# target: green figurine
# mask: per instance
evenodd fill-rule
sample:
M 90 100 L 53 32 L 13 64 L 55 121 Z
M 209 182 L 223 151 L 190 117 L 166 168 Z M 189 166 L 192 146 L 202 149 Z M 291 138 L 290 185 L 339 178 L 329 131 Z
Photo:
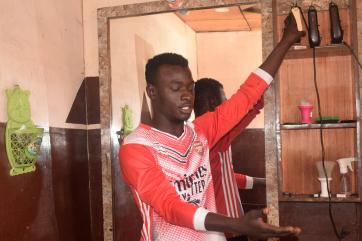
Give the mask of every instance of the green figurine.
M 126 105 L 120 109 L 122 109 L 122 124 L 121 135 L 121 139 L 123 139 L 132 132 L 133 128 L 133 120 L 132 116 L 133 112 L 132 111 L 128 105 Z
M 6 136 L 6 145 L 7 155 L 11 166 L 10 175 L 12 176 L 24 173 L 35 171 L 35 164 L 40 152 L 41 143 L 44 130 L 36 127 L 31 119 L 31 113 L 29 99 L 30 92 L 22 90 L 17 84 L 14 88 L 6 90 L 8 121 L 6 127 L 5 138 Z

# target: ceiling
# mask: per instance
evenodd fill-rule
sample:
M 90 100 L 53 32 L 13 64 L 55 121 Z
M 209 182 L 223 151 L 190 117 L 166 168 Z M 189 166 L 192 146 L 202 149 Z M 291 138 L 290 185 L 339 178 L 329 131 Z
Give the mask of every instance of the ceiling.
M 180 12 L 176 12 L 177 16 L 196 32 L 215 32 L 238 31 L 248 31 L 259 30 L 261 27 L 261 19 L 260 8 L 258 4 L 249 4 L 247 5 L 242 5 L 227 7 L 220 8 L 206 9 L 187 11 L 186 13 Z

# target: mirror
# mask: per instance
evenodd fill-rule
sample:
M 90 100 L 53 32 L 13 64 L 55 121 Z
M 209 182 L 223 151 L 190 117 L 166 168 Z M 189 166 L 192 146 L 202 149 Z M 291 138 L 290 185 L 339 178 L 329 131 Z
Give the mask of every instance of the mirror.
M 140 120 L 147 123 L 151 115 L 148 101 L 144 91 L 146 86 L 144 75 L 144 68 L 148 59 L 159 53 L 166 52 L 174 52 L 182 55 L 188 59 L 194 80 L 204 77 L 212 77 L 223 83 L 227 97 L 231 96 L 252 70 L 259 66 L 266 51 L 272 48 L 272 41 L 268 44 L 262 43 L 262 35 L 267 36 L 262 29 L 261 21 L 271 17 L 271 13 L 261 12 L 260 9 L 271 9 L 271 3 L 262 3 L 263 7 L 256 1 L 227 1 L 217 4 L 210 1 L 192 1 L 186 2 L 184 10 L 175 12 L 165 2 L 161 1 L 98 9 L 100 72 L 101 119 L 102 133 L 102 164 L 104 232 L 105 240 L 139 240 L 139 232 L 142 220 L 129 189 L 123 181 L 120 173 L 118 161 L 118 150 L 119 146 L 117 133 L 122 127 L 122 113 L 121 108 L 128 105 L 132 111 L 132 122 L 133 128 L 137 127 Z M 261 113 L 250 127 L 257 128 L 258 133 L 252 131 L 247 133 L 248 136 L 236 140 L 236 146 L 245 146 L 247 138 L 258 138 L 264 141 L 264 118 Z M 231 20 L 220 19 L 214 20 L 221 14 L 228 10 L 231 14 L 238 14 L 238 18 Z M 235 152 L 243 159 L 252 152 L 252 146 L 248 146 L 246 153 L 239 149 Z M 215 22 L 201 23 L 200 17 L 208 14 Z M 261 155 L 261 170 L 265 175 L 264 151 L 264 146 Z M 245 168 L 251 170 L 256 169 L 255 164 Z M 265 201 L 265 188 L 261 195 Z M 236 165 L 236 169 L 242 169 L 242 165 Z M 255 19 L 247 18 L 254 15 Z M 260 190 L 256 194 L 260 196 Z

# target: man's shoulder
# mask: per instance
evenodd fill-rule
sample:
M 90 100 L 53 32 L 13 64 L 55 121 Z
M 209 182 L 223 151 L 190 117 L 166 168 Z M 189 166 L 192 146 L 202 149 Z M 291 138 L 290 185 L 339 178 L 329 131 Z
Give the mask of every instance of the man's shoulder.
M 124 139 L 122 144 L 124 145 L 131 144 L 135 144 L 146 145 L 146 146 L 150 145 L 151 140 L 150 136 L 150 130 L 141 125 L 134 130 Z

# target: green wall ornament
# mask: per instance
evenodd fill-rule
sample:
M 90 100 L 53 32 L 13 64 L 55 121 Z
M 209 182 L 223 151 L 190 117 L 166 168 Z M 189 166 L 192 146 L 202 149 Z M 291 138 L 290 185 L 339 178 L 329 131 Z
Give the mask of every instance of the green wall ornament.
M 128 105 L 126 105 L 120 109 L 122 109 L 122 121 L 121 136 L 122 140 L 124 138 L 132 132 L 133 128 L 133 119 L 132 117 L 133 113 L 131 109 Z
M 36 127 L 31 119 L 31 115 L 29 99 L 30 92 L 23 90 L 17 85 L 14 88 L 6 90 L 8 120 L 5 133 L 7 155 L 11 166 L 10 175 L 13 176 L 34 171 L 37 168 L 35 167 L 36 161 L 40 153 L 40 148 L 42 140 L 44 129 Z

